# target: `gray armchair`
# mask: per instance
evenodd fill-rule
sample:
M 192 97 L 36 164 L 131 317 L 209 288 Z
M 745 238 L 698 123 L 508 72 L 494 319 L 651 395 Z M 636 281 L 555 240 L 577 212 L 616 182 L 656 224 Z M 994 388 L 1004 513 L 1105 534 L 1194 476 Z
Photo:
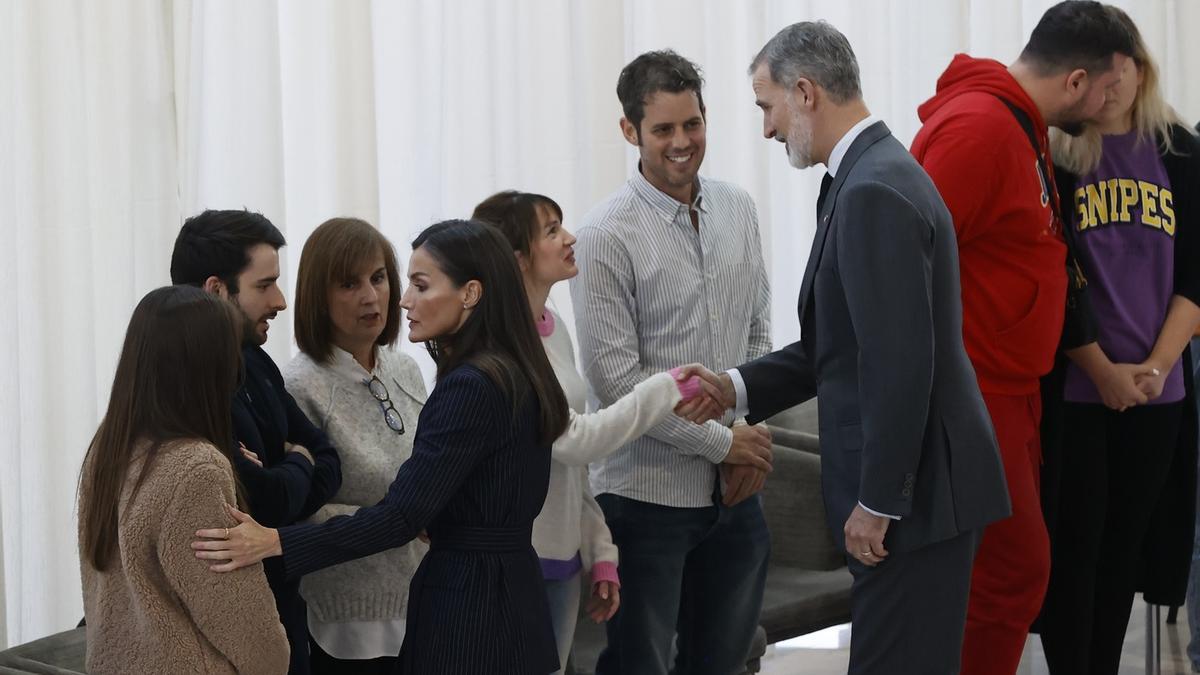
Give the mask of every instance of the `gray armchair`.
M 5 650 L 0 652 L 0 675 L 34 674 L 43 675 L 82 675 L 85 671 L 86 639 L 85 628 L 81 627 L 59 633 Z

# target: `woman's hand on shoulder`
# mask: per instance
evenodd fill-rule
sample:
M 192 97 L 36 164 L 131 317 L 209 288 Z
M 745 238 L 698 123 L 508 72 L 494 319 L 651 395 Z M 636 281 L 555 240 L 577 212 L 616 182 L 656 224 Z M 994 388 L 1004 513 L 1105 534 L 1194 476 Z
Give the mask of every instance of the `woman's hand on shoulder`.
M 197 558 L 204 560 L 217 561 L 210 565 L 210 570 L 218 572 L 228 572 L 257 563 L 268 557 L 278 556 L 282 554 L 278 530 L 261 526 L 248 514 L 242 512 L 230 505 L 225 506 L 238 525 L 232 528 L 228 527 L 198 530 L 194 535 L 198 538 L 190 544 Z

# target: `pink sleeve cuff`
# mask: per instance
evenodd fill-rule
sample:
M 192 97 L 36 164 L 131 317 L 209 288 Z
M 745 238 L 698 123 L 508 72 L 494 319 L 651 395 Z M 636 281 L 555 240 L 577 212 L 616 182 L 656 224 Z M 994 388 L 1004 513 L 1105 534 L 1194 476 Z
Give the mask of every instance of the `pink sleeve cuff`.
M 616 563 L 609 561 L 599 561 L 592 566 L 591 573 L 593 586 L 598 583 L 603 582 L 609 582 L 620 588 L 620 584 L 617 569 Z
M 683 400 L 688 400 L 699 395 L 701 391 L 701 384 L 698 376 L 693 376 L 683 381 L 678 380 L 680 369 L 678 367 L 669 371 L 677 386 Z

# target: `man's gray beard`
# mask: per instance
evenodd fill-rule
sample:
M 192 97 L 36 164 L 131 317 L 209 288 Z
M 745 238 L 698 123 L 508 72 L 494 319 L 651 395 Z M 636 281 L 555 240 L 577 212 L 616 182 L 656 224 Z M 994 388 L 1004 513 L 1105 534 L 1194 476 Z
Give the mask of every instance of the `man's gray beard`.
M 811 148 L 812 142 L 811 130 L 806 135 L 803 130 L 793 136 L 789 133 L 786 144 L 789 162 L 794 168 L 801 169 L 805 169 L 814 165 Z
M 786 137 L 786 145 L 789 162 L 794 168 L 805 169 L 814 165 L 812 158 L 812 128 L 804 123 L 798 114 L 790 114 L 790 130 Z

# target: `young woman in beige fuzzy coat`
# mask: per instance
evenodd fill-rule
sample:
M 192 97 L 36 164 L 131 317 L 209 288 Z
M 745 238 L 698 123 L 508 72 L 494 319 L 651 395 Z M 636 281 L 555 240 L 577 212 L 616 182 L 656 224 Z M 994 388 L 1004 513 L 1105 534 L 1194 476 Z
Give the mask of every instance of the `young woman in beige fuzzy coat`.
M 240 366 L 240 318 L 232 305 L 197 288 L 177 286 L 152 290 L 135 309 L 126 335 L 107 410 L 85 458 L 79 489 L 79 546 L 87 636 L 87 670 L 91 675 L 143 673 L 235 673 L 277 675 L 287 672 L 290 650 L 260 563 L 227 575 L 213 575 L 186 545 L 199 527 L 224 522 L 234 524 L 225 507 L 239 501 L 230 459 L 232 438 L 230 408 Z

